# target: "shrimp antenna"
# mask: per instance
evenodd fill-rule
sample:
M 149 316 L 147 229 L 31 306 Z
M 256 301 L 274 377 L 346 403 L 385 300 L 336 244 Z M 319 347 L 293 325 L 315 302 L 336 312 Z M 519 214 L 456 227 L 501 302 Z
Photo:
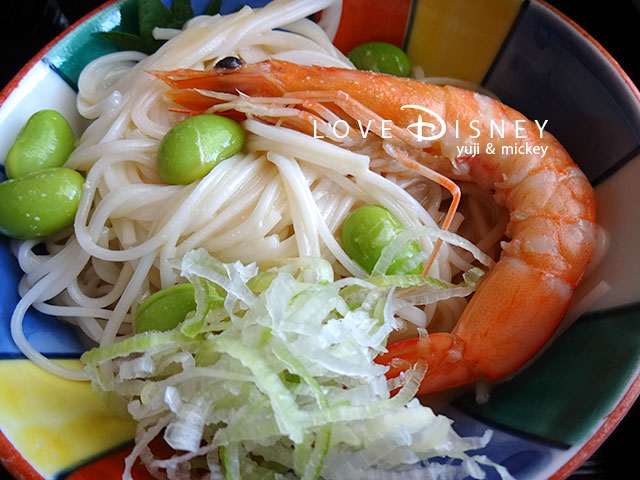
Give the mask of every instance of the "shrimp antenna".
M 443 223 L 440 229 L 448 230 L 459 205 L 461 197 L 461 192 L 459 186 L 449 178 L 433 170 L 418 162 L 402 151 L 388 143 L 384 143 L 384 147 L 385 151 L 401 164 L 411 170 L 415 171 L 426 178 L 435 182 L 448 190 L 452 196 L 452 200 Z M 442 239 L 438 238 L 435 244 L 434 248 L 422 273 L 426 276 L 433 263 L 442 244 Z

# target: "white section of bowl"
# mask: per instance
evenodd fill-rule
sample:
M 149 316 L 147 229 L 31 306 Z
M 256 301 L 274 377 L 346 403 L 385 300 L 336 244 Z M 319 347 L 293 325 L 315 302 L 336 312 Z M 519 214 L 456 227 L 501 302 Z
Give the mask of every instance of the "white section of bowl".
M 0 163 L 4 164 L 7 152 L 13 143 L 18 133 L 32 114 L 42 109 L 52 109 L 57 111 L 65 117 L 71 126 L 77 139 L 87 126 L 89 121 L 79 115 L 75 106 L 76 92 L 44 61 L 40 60 L 34 64 L 0 107 L 0 156 Z
M 638 181 L 640 177 L 640 154 L 595 188 L 597 207 L 597 223 L 608 232 L 609 242 L 608 248 L 601 262 L 596 268 L 582 283 L 576 292 L 586 292 L 595 287 L 599 282 L 604 281 L 609 285 L 610 290 L 589 307 L 591 311 L 600 310 L 632 303 L 640 302 L 640 291 L 638 277 L 640 270 L 640 188 Z

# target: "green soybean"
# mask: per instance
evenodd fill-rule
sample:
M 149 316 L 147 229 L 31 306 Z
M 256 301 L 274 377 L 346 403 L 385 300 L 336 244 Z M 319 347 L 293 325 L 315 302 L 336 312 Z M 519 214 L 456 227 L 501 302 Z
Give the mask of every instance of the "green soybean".
M 377 206 L 363 206 L 352 212 L 343 222 L 341 238 L 343 247 L 346 253 L 364 269 L 370 274 L 381 255 L 383 248 L 392 242 L 404 229 L 399 220 L 383 207 Z M 410 258 L 421 250 L 415 241 L 409 241 L 393 258 L 392 263 L 385 273 L 389 275 L 396 274 L 416 274 L 421 272 L 421 264 L 411 268 L 410 263 Z
M 179 123 L 166 134 L 161 143 L 158 154 L 158 166 L 159 172 L 164 181 L 170 184 L 187 184 L 203 177 L 221 161 L 239 152 L 243 148 L 245 136 L 244 131 L 238 123 L 225 117 L 209 114 L 204 114 L 191 117 Z
M 135 329 L 137 333 L 154 330 L 163 331 L 171 330 L 184 320 L 187 314 L 196 309 L 196 304 L 194 296 L 194 287 L 190 284 L 181 284 L 163 289 L 146 298 L 140 305 L 136 313 L 135 320 Z
M 0 183 L 0 233 L 14 238 L 25 239 L 39 238 L 53 234 L 73 224 L 80 199 L 84 177 L 74 170 L 60 167 L 55 167 L 34 172 L 25 176 Z
M 30 173 L 52 167 L 59 167 L 63 165 L 75 147 L 75 139 L 70 126 L 61 114 L 53 110 L 42 110 L 32 115 L 17 136 L 15 141 L 7 154 L 5 165 L 7 176 L 12 179 L 20 178 Z
M 411 73 L 411 65 L 407 56 L 403 50 L 394 45 L 384 42 L 370 42 L 358 46 L 351 50 L 347 56 L 359 70 L 365 70 L 393 75 L 401 77 L 409 77 Z

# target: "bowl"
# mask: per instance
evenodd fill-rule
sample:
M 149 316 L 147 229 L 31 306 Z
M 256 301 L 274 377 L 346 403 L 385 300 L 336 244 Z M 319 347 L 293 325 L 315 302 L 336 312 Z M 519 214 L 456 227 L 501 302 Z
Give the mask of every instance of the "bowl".
M 640 393 L 640 296 L 634 278 L 640 269 L 638 216 L 640 169 L 640 93 L 611 56 L 582 29 L 548 4 L 540 1 L 498 0 L 451 2 L 444 0 L 344 0 L 334 43 L 345 52 L 365 41 L 382 40 L 404 47 L 414 65 L 421 65 L 428 76 L 453 77 L 480 84 L 495 93 L 502 101 L 533 119 L 548 120 L 548 129 L 560 140 L 594 185 L 598 204 L 598 223 L 609 233 L 610 245 L 602 260 L 580 288 L 603 292 L 533 365 L 510 381 L 492 388 L 490 402 L 481 405 L 468 395 L 443 408 L 461 435 L 481 435 L 488 427 L 495 432 L 492 441 L 480 452 L 506 467 L 518 479 L 565 478 L 589 456 L 618 424 Z M 11 339 L 8 320 L 18 299 L 17 286 L 21 274 L 7 238 L 0 238 L 0 382 L 0 460 L 17 478 L 119 478 L 123 459 L 131 448 L 134 426 L 107 410 L 88 384 L 60 379 L 44 372 L 24 358 Z M 136 32 L 137 0 L 111 1 L 83 18 L 42 49 L 0 93 L 0 154 L 3 158 L 20 128 L 33 112 L 45 108 L 58 109 L 70 122 L 77 136 L 88 124 L 75 110 L 75 95 L 79 73 L 89 61 L 119 48 L 95 33 L 102 31 Z M 41 352 L 67 365 L 75 364 L 86 347 L 71 327 L 45 315 L 30 311 L 25 320 L 25 336 Z M 245 1 L 222 0 L 222 12 L 232 12 Z M 193 1 L 196 12 L 209 2 Z M 260 7 L 267 2 L 255 0 L 247 3 Z M 146 478 L 139 468 L 136 478 Z

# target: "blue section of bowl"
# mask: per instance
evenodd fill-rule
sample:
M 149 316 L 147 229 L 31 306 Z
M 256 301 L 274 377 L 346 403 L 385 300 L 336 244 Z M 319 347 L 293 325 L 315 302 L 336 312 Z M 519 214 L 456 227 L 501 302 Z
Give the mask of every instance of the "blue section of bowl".
M 32 308 L 25 317 L 23 327 L 27 340 L 39 351 L 45 355 L 69 358 L 78 356 L 86 349 L 80 341 L 73 328 L 61 322 L 58 318 L 39 313 Z M 10 330 L 10 321 L 14 308 L 19 301 L 18 286 L 22 273 L 15 258 L 12 254 L 8 239 L 0 235 L 0 271 L 2 275 L 0 282 L 0 350 L 0 358 L 8 358 L 21 357 L 22 354 L 13 341 Z
M 454 428 L 458 434 L 464 437 L 480 437 L 488 430 L 492 431 L 491 440 L 487 446 L 469 454 L 485 455 L 493 461 L 507 468 L 510 474 L 519 480 L 532 480 L 538 477 L 539 473 L 549 467 L 554 462 L 555 458 L 564 455 L 564 450 L 520 435 L 504 431 L 476 420 L 462 412 L 454 407 L 448 406 L 441 412 L 454 421 Z M 493 469 L 488 467 L 484 469 L 487 475 L 487 480 L 499 479 L 499 474 Z
M 483 83 L 498 95 L 502 101 L 520 111 L 528 117 L 539 121 L 550 120 L 546 129 L 558 138 L 593 183 L 597 183 L 640 151 L 640 105 L 631 88 L 624 81 L 619 72 L 588 38 L 569 26 L 565 20 L 543 4 L 533 1 L 525 6 L 502 50 Z

